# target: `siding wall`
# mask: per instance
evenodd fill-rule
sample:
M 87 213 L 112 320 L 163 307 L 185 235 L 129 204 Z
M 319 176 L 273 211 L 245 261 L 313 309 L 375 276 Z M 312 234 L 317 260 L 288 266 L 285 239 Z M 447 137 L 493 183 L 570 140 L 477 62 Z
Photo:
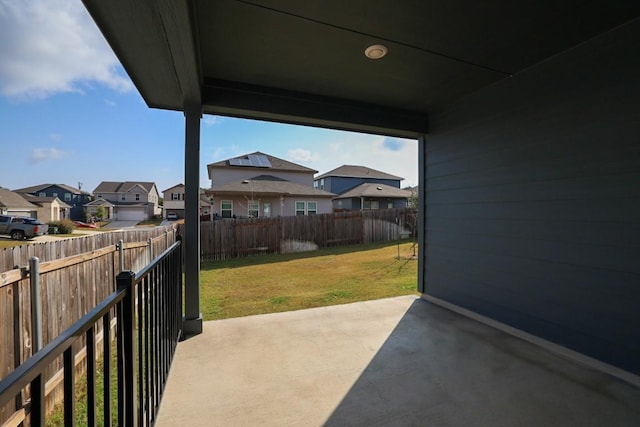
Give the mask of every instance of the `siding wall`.
M 516 327 L 640 375 L 640 20 L 636 20 L 471 96 L 431 117 L 431 134 L 426 137 L 426 214 L 425 218 L 426 242 L 424 292 Z
M 340 194 L 352 189 L 363 183 L 372 183 L 383 184 L 400 189 L 400 180 L 382 179 L 358 178 L 333 176 L 335 177 L 331 177 L 325 178 L 325 183 L 324 190 L 337 194 Z

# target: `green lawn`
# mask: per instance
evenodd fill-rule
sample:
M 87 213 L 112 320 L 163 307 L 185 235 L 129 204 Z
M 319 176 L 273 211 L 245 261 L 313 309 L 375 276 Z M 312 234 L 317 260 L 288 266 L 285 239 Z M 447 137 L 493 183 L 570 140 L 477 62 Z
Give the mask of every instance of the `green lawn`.
M 209 320 L 302 309 L 306 308 L 339 304 L 417 293 L 417 262 L 413 257 L 413 243 L 405 242 L 400 245 L 400 256 L 398 260 L 398 244 L 390 243 L 349 246 L 295 254 L 258 256 L 211 262 L 203 262 L 201 266 L 201 309 L 205 320 Z

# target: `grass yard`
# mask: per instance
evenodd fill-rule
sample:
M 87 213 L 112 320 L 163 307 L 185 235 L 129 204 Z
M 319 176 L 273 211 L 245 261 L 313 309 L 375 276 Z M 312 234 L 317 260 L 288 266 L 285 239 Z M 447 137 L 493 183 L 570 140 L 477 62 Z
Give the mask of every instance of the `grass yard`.
M 9 240 L 11 239 L 0 238 L 0 249 L 5 248 L 7 248 L 21 245 L 25 243 L 25 241 Z
M 417 260 L 413 258 L 413 243 L 405 242 L 400 245 L 400 259 L 398 259 L 398 244 L 388 243 L 348 246 L 295 254 L 258 256 L 221 261 L 203 262 L 201 266 L 201 308 L 204 320 L 211 320 L 267 313 L 287 311 L 390 297 L 409 294 L 417 294 Z

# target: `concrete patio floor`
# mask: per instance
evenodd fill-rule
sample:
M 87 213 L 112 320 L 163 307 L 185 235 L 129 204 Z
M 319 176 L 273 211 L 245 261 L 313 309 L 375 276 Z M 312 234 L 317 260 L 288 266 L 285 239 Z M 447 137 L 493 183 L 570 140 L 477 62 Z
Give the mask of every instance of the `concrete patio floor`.
M 206 322 L 203 333 L 179 344 L 159 413 L 158 426 L 513 426 L 640 426 L 640 389 L 608 375 L 590 369 L 529 343 L 413 296 L 394 298 L 290 312 Z

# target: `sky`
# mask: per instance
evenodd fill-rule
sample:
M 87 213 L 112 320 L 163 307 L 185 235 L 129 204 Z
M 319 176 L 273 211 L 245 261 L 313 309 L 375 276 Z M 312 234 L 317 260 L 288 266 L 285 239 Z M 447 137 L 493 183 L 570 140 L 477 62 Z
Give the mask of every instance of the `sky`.
M 65 184 L 91 192 L 103 181 L 154 181 L 160 192 L 184 181 L 184 117 L 182 113 L 148 108 L 84 7 L 80 0 L 0 0 L 0 186 L 11 190 L 47 183 Z M 324 173 L 345 164 L 365 166 L 404 178 L 401 187 L 417 185 L 417 141 L 358 133 L 208 115 L 204 115 L 201 124 L 200 184 L 204 188 L 210 187 L 206 164 L 258 151 L 297 163 Z

